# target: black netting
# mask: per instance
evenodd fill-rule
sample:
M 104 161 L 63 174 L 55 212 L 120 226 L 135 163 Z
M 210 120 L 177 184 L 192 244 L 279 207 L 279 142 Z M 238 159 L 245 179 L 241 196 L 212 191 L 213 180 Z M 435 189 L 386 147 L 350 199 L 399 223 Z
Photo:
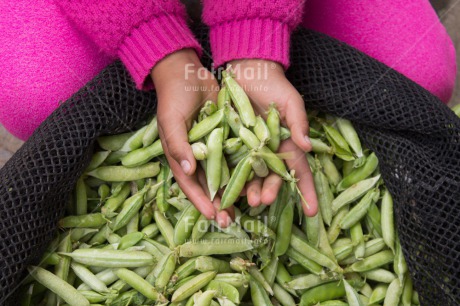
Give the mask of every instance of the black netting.
M 288 73 L 290 79 L 304 97 L 308 108 L 313 108 L 352 120 L 367 147 L 376 152 L 379 158 L 382 175 L 394 198 L 399 234 L 415 285 L 419 292 L 423 305 L 459 305 L 459 262 L 460 246 L 458 242 L 460 209 L 458 205 L 460 198 L 460 120 L 434 96 L 413 82 L 384 65 L 346 45 L 323 35 L 304 30 L 294 34 L 291 59 L 293 64 Z M 26 265 L 35 262 L 52 238 L 58 219 L 63 215 L 68 196 L 90 158 L 95 140 L 99 135 L 119 133 L 131 129 L 155 109 L 155 94 L 136 91 L 133 84 L 120 63 L 111 65 L 52 114 L 4 167 L 0 172 L 0 303 L 5 305 L 7 296 L 14 291 L 23 276 Z M 202 42 L 206 43 L 207 29 L 201 28 L 197 32 Z M 204 57 L 205 64 L 210 65 L 210 57 Z

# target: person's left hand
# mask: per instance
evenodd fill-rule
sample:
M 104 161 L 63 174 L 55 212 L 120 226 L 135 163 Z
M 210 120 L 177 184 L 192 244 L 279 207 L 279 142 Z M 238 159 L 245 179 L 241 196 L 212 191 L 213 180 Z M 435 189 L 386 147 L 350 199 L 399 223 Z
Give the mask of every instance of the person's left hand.
M 265 118 L 271 103 L 275 103 L 280 114 L 282 124 L 291 130 L 291 138 L 281 143 L 279 152 L 288 153 L 289 157 L 286 161 L 288 168 L 295 171 L 295 177 L 299 180 L 297 184 L 308 206 L 303 205 L 304 213 L 308 216 L 314 216 L 317 212 L 317 199 L 312 174 L 305 155 L 305 151 L 310 151 L 312 147 L 308 137 L 309 126 L 303 99 L 298 92 L 285 76 L 283 68 L 280 64 L 271 61 L 256 59 L 243 59 L 230 62 L 237 81 L 243 88 L 249 96 L 255 112 Z M 268 205 L 274 202 L 280 188 L 282 181 L 278 175 L 272 173 L 264 179 L 256 178 L 246 185 L 246 191 L 249 205 L 256 206 L 263 204 Z

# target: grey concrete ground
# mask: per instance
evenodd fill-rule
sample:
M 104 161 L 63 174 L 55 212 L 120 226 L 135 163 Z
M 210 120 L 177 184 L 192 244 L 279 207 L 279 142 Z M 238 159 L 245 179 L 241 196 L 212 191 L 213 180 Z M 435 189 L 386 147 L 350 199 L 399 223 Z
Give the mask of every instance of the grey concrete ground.
M 432 0 L 430 1 L 437 11 L 441 20 L 446 27 L 449 34 L 452 38 L 457 50 L 457 60 L 459 68 L 460 66 L 460 0 Z M 0 125 L 0 166 L 1 168 L 4 164 L 11 156 L 23 143 L 12 136 Z M 460 103 L 460 68 L 457 77 L 457 83 L 450 105 L 452 105 Z M 418 0 L 423 1 L 425 0 Z

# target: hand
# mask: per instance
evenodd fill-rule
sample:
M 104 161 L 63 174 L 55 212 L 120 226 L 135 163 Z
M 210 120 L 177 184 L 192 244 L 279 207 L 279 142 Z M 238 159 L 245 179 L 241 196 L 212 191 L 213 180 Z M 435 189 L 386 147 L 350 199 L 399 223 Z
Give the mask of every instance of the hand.
M 266 112 L 269 108 L 270 103 L 275 102 L 281 118 L 282 124 L 289 128 L 291 132 L 291 138 L 281 144 L 279 151 L 289 153 L 291 157 L 285 161 L 289 168 L 295 171 L 295 176 L 299 180 L 297 184 L 302 194 L 309 206 L 302 205 L 307 216 L 314 216 L 317 211 L 317 199 L 312 175 L 304 152 L 312 150 L 308 135 L 309 126 L 303 99 L 297 91 L 285 76 L 282 66 L 274 62 L 256 59 L 244 59 L 230 62 L 235 73 L 235 78 L 248 94 L 256 113 L 266 118 Z M 246 189 L 249 205 L 256 206 L 263 204 L 268 205 L 274 202 L 282 182 L 280 177 L 272 173 L 264 179 L 257 178 L 247 184 Z
M 230 224 L 230 217 L 227 211 L 219 212 L 216 208 L 217 199 L 212 203 L 206 194 L 207 190 L 196 173 L 197 165 L 190 146 L 187 134 L 203 103 L 208 100 L 216 101 L 219 86 L 214 76 L 202 66 L 196 53 L 191 49 L 183 49 L 169 55 L 156 64 L 151 73 L 158 97 L 158 106 L 157 113 L 159 132 L 166 157 L 176 180 L 183 191 L 200 212 L 209 219 L 215 219 L 222 227 Z

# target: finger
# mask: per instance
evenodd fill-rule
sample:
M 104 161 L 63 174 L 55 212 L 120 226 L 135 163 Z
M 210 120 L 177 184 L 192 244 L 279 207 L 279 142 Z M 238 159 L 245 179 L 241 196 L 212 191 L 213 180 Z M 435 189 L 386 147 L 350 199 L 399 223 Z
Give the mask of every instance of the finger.
M 164 107 L 158 115 L 158 123 L 159 131 L 163 148 L 168 148 L 165 151 L 165 155 L 178 163 L 186 175 L 191 175 L 195 172 L 196 166 L 196 162 L 190 145 L 188 142 L 186 119 L 177 114 L 172 114 L 171 109 L 164 110 Z
M 196 173 L 198 181 L 208 198 L 211 198 L 209 190 L 207 186 L 207 183 L 205 171 L 199 166 L 197 166 Z
M 300 95 L 296 93 L 287 103 L 288 106 L 285 111 L 285 122 L 287 126 L 291 132 L 291 137 L 294 142 L 298 147 L 307 152 L 311 150 L 312 146 L 308 136 L 309 126 L 305 108 L 304 103 Z
M 223 228 L 225 228 L 229 226 L 232 222 L 232 218 L 230 216 L 228 211 L 227 210 L 223 210 L 219 211 L 221 203 L 221 201 L 220 197 L 215 197 L 213 202 L 214 208 L 215 208 L 217 212 L 216 217 L 215 219 L 219 226 Z
M 247 183 L 247 194 L 248 204 L 251 206 L 259 206 L 261 203 L 261 194 L 262 182 L 263 182 L 262 178 L 256 177 L 254 177 L 254 179 Z
M 215 219 L 215 210 L 213 205 L 209 198 L 206 194 L 199 182 L 196 176 L 189 176 L 185 174 L 179 164 L 167 154 L 167 147 L 165 147 L 165 153 L 168 159 L 171 169 L 175 178 L 181 189 L 188 198 L 194 205 L 206 218 L 211 219 Z
M 282 180 L 280 176 L 274 173 L 270 173 L 264 180 L 262 188 L 261 197 L 261 203 L 265 205 L 269 205 L 273 203 L 276 199 L 279 191 L 282 185 Z
M 302 205 L 305 215 L 310 216 L 316 215 L 318 207 L 318 202 L 317 198 L 312 174 L 307 160 L 304 152 L 296 146 L 294 142 L 290 140 L 286 140 L 280 145 L 280 150 L 284 152 L 292 152 L 292 158 L 285 160 L 290 170 L 295 170 L 295 176 L 298 180 L 297 185 L 305 201 L 302 201 Z

